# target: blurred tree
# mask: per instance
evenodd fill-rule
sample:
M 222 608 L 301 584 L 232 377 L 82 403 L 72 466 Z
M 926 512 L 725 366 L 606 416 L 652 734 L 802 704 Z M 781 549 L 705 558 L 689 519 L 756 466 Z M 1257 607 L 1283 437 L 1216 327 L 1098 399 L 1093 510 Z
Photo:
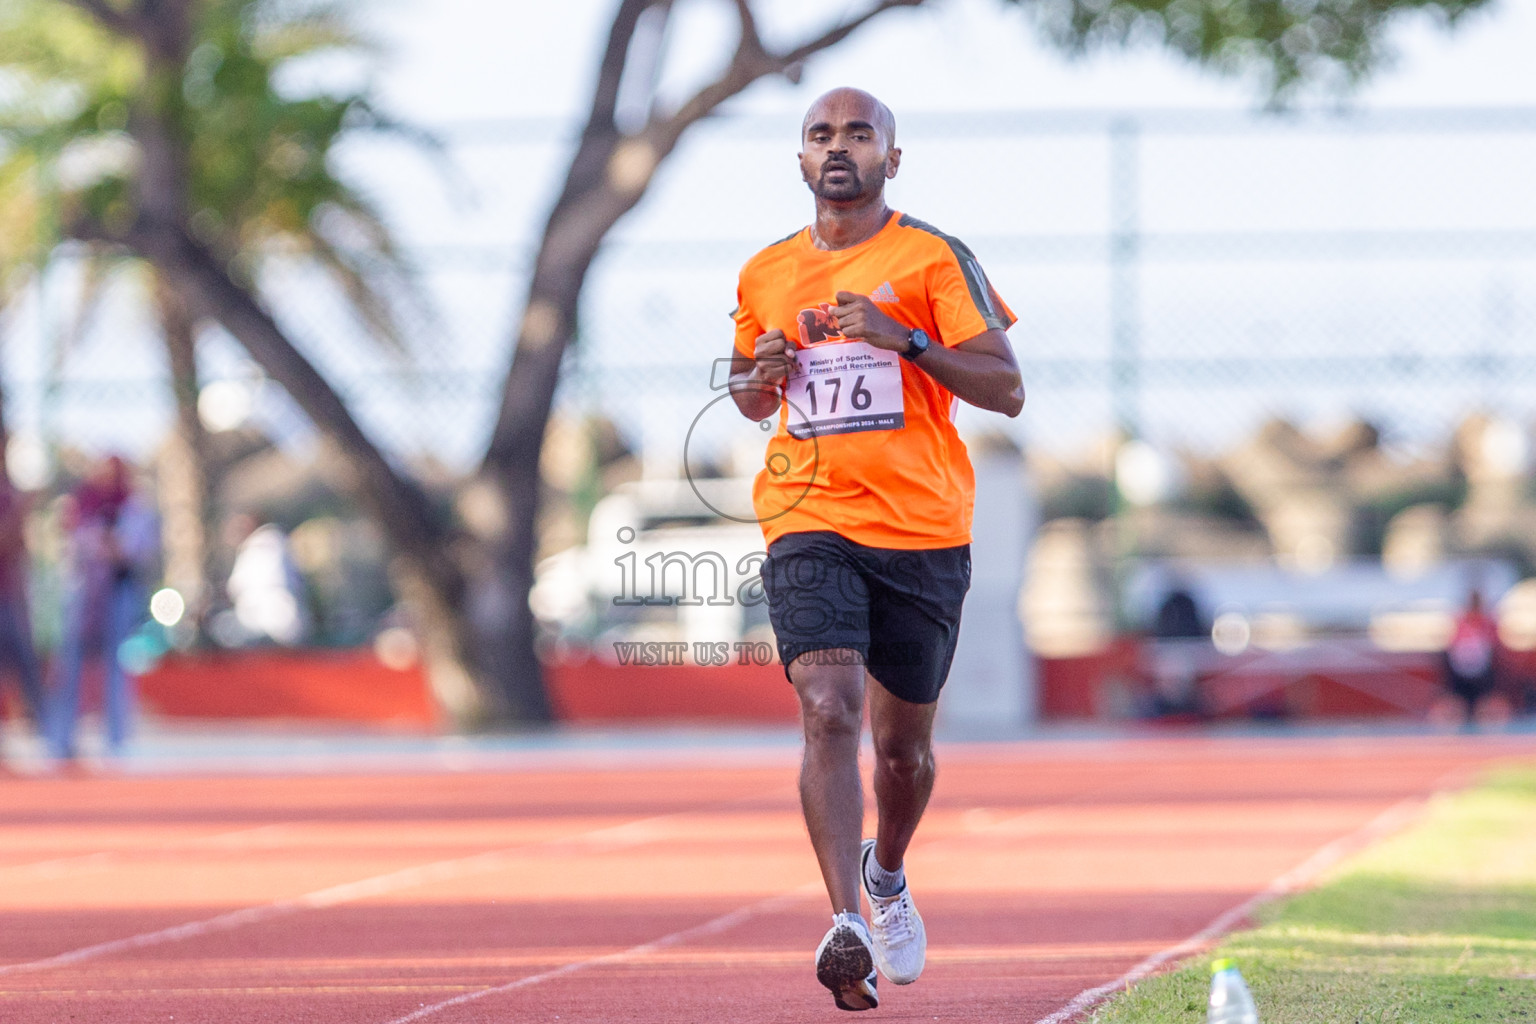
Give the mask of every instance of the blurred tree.
M 761 36 L 751 0 L 720 0 L 737 18 L 740 38 L 718 73 L 673 107 L 657 96 L 672 0 L 618 0 L 583 130 L 537 249 L 497 421 L 475 489 L 496 507 L 478 520 L 498 525 L 471 538 L 453 534 L 414 484 L 402 477 L 359 428 L 336 391 L 283 332 L 261 304 L 254 257 L 267 239 L 255 226 L 276 224 L 284 236 L 317 239 L 311 254 L 323 258 L 327 208 L 362 226 L 377 251 L 389 252 L 378 224 L 326 168 L 323 157 L 341 132 L 376 121 L 363 96 L 281 101 L 271 82 L 284 50 L 272 48 L 273 30 L 306 10 L 300 41 L 340 25 L 334 8 L 273 0 L 10 0 L 0 20 L 0 65 L 25 86 L 0 93 L 1 104 L 20 94 L 35 127 L 19 134 L 12 116 L 0 187 L 30 172 L 47 177 L 66 149 L 89 152 L 99 171 L 87 184 L 58 188 L 61 233 L 142 257 L 188 309 L 219 322 L 344 451 L 397 556 L 399 590 L 420 617 L 438 697 L 457 718 L 548 718 L 529 606 L 540 496 L 539 456 L 563 357 L 576 336 L 581 292 L 589 267 L 608 231 L 643 198 L 657 170 L 689 128 L 760 79 L 779 75 L 797 81 L 802 64 L 892 9 L 923 6 L 926 0 L 876 0 L 793 45 L 772 46 Z M 1028 11 L 1053 42 L 1073 52 L 1104 44 L 1152 42 L 1220 71 L 1257 73 L 1277 101 L 1310 81 L 1336 86 L 1357 80 L 1380 62 L 1384 28 L 1403 11 L 1427 10 L 1450 22 L 1487 0 L 1007 0 Z M 46 220 L 40 198 L 0 205 L 0 226 L 28 213 Z M 64 17 L 69 7 L 95 20 Z
M 76 346 L 109 282 L 129 278 L 142 286 L 160 319 L 177 409 L 176 427 L 162 456 L 159 482 L 166 529 L 166 580 L 185 594 L 194 613 L 205 607 L 214 589 L 210 568 L 211 496 L 219 469 L 200 418 L 195 341 L 206 317 L 153 266 L 114 237 L 133 214 L 132 165 L 139 157 L 129 125 L 131 106 L 144 83 L 145 65 L 135 46 L 103 29 L 90 14 L 53 3 L 22 0 L 0 17 L 0 64 L 26 84 L 3 109 L 5 150 L 0 153 L 0 218 L 9 223 L 13 247 L 0 250 L 0 278 L 13 291 L 62 256 L 82 268 L 79 307 L 57 358 Z M 396 352 L 406 351 L 393 297 L 414 295 L 411 274 L 375 211 L 330 172 L 326 158 L 343 132 L 377 122 L 361 93 L 293 98 L 273 88 L 274 74 L 309 56 L 365 51 L 366 44 L 333 9 L 288 5 L 253 14 L 248 3 L 201 4 L 175 110 L 169 111 L 180 145 L 179 172 L 184 181 L 187 224 L 197 236 L 228 254 L 248 279 L 274 260 L 302 260 L 318 266 L 333 280 L 374 335 Z
M 1027 9 L 1051 42 L 1078 55 L 1100 45 L 1161 45 L 1199 64 L 1225 74 L 1255 75 L 1271 104 L 1281 104 L 1306 85 L 1337 93 L 1357 84 L 1391 56 L 1383 44 L 1387 27 L 1407 13 L 1424 12 L 1449 27 L 1474 9 L 1490 6 L 1489 0 L 1007 0 Z

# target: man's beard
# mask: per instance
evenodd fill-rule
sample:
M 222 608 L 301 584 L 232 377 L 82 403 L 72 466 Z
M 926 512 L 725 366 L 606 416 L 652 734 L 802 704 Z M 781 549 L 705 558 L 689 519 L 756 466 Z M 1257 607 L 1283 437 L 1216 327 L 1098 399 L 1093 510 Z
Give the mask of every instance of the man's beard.
M 813 193 L 819 198 L 830 200 L 849 200 L 857 198 L 863 193 L 863 185 L 857 167 L 850 163 L 837 163 L 834 168 L 844 172 L 846 176 L 843 180 L 834 183 L 827 180 L 828 169 L 824 167 L 812 187 Z

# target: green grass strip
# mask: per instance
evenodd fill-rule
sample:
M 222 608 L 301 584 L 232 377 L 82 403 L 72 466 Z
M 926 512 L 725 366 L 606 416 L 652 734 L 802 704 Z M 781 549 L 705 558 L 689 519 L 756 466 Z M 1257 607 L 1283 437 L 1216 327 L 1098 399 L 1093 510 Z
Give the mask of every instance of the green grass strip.
M 1468 791 L 1438 796 L 1416 826 L 1333 869 L 1315 889 L 1258 910 L 1258 928 L 1232 935 L 1216 949 L 1172 973 L 1149 979 L 1100 1007 L 1090 1019 L 1098 1024 L 1194 1024 L 1204 1021 L 1210 962 L 1221 956 L 1235 959 L 1252 989 L 1262 1024 L 1467 1024 L 1475 1022 L 1536 1022 L 1536 769 L 1502 769 Z

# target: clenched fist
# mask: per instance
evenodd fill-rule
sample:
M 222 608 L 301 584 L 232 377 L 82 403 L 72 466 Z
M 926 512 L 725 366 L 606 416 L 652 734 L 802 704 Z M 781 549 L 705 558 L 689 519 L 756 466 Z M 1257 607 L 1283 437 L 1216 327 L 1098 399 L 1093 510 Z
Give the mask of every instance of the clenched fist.
M 754 348 L 754 358 L 756 365 L 756 373 L 759 378 L 770 383 L 781 384 L 797 370 L 795 359 L 796 345 L 779 329 L 773 329 L 759 336 L 756 340 Z
M 837 305 L 831 308 L 831 312 L 836 318 L 839 330 L 846 338 L 862 340 L 875 347 L 900 353 L 907 349 L 909 329 L 880 310 L 868 296 L 840 290 L 836 295 Z

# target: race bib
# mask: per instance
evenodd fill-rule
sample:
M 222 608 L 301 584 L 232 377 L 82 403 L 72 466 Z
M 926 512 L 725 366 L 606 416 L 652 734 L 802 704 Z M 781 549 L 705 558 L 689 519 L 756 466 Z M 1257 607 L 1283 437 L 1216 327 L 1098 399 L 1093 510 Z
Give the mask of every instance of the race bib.
M 856 432 L 900 429 L 905 426 L 900 355 L 859 341 L 840 341 L 799 348 L 796 352 L 798 372 L 787 381 L 788 416 L 787 433 L 798 439 Z

